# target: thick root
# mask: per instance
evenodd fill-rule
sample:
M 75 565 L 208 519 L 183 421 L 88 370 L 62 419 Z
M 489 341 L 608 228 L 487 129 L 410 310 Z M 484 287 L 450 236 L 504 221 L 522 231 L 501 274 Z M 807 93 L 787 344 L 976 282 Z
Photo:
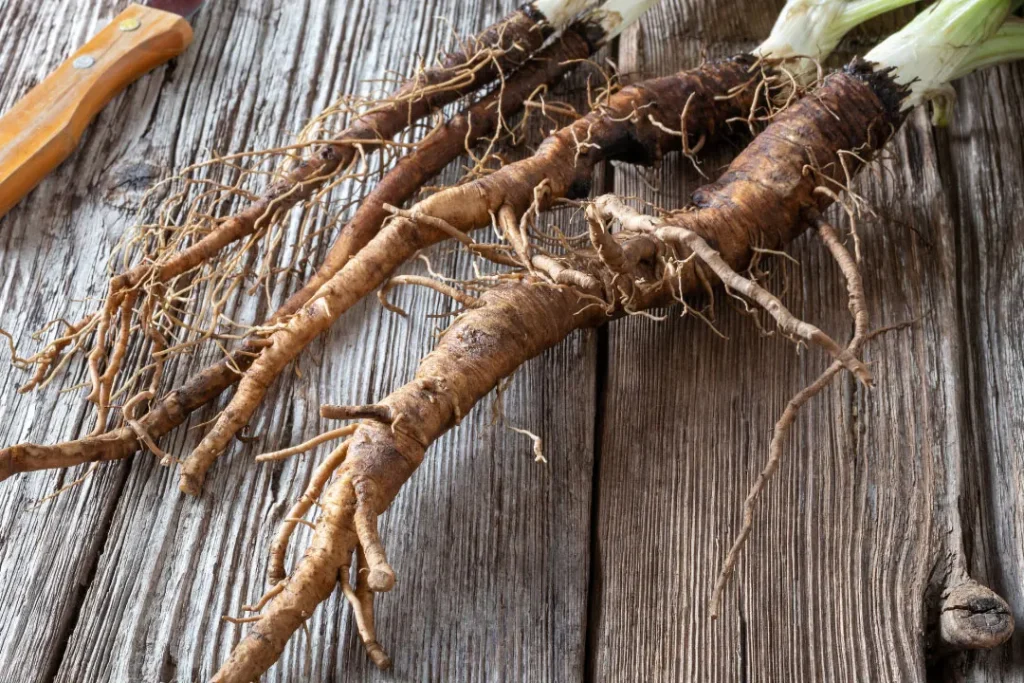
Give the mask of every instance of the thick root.
M 350 584 L 344 566 L 341 575 L 341 580 L 344 593 L 353 610 L 359 634 L 369 657 L 379 669 L 385 670 L 391 667 L 391 660 L 381 645 L 377 642 L 373 604 L 374 600 L 374 591 L 371 587 L 367 562 L 362 548 L 357 548 L 357 581 L 354 589 Z
M 192 412 L 211 401 L 239 378 L 237 370 L 244 370 L 252 362 L 252 356 L 244 353 L 236 353 L 193 376 L 186 384 L 163 397 L 132 425 L 81 439 L 48 446 L 32 444 L 21 444 L 0 450 L 0 481 L 22 472 L 69 467 L 84 463 L 108 461 L 125 458 L 146 447 L 139 435 L 144 434 L 152 442 L 183 423 Z
M 302 519 L 319 499 L 324 487 L 344 461 L 347 454 L 349 442 L 347 441 L 329 455 L 327 459 L 315 470 L 308 486 L 302 497 L 290 510 L 270 548 L 268 568 L 268 582 L 273 585 L 282 582 L 287 575 L 285 568 L 285 559 L 291 537 L 298 523 L 296 520 Z
M 352 520 L 356 504 L 351 478 L 342 474 L 322 500 L 322 514 L 309 549 L 297 568 L 255 622 L 250 632 L 233 651 L 229 660 L 214 677 L 212 681 L 223 683 L 231 682 L 246 683 L 255 680 L 276 661 L 291 635 L 312 613 L 318 604 L 329 597 L 342 571 L 347 572 L 357 540 Z
M 317 486 L 334 472 L 334 479 L 320 501 L 322 510 L 310 548 L 284 584 L 284 588 L 271 602 L 213 680 L 251 682 L 277 660 L 288 638 L 331 592 L 340 572 L 345 572 L 353 553 L 361 550 L 366 559 L 355 589 L 347 588 L 345 593 L 357 606 L 357 622 L 368 651 L 378 665 L 387 663 L 373 630 L 371 593 L 390 590 L 396 581 L 378 534 L 376 521 L 422 461 L 425 449 L 522 363 L 564 338 L 573 328 L 605 319 L 599 314 L 577 315 L 581 298 L 571 289 L 538 282 L 522 286 L 516 282 L 490 290 L 481 297 L 485 305 L 462 316 L 443 336 L 437 349 L 423 360 L 414 380 L 380 402 L 399 418 L 390 424 L 371 419 L 364 420 L 341 448 L 348 452 L 342 465 L 337 451 L 318 469 L 303 499 L 288 517 L 304 514 L 315 497 Z M 275 542 L 275 556 L 284 554 Z

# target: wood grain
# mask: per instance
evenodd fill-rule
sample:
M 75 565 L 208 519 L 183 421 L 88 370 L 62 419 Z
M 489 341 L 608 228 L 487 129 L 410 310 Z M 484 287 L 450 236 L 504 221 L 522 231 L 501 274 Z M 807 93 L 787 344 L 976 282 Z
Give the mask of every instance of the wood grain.
M 385 542 L 398 575 L 397 590 L 379 599 L 379 635 L 397 663 L 391 674 L 373 672 L 357 642 L 349 610 L 335 596 L 320 608 L 267 677 L 268 681 L 1023 681 L 1022 636 L 995 652 L 933 659 L 929 640 L 942 588 L 970 576 L 1000 592 L 1024 624 L 1024 388 L 1021 228 L 1024 146 L 1016 109 L 1024 94 L 1024 70 L 1017 66 L 966 79 L 952 129 L 935 132 L 918 113 L 892 143 L 893 156 L 856 186 L 881 215 L 860 225 L 873 323 L 879 325 L 920 318 L 915 326 L 882 336 L 867 349 L 879 386 L 869 393 L 843 380 L 805 408 L 759 512 L 758 525 L 718 623 L 705 614 L 711 585 L 738 524 L 741 501 L 765 458 L 770 429 L 786 400 L 825 366 L 824 357 L 757 334 L 753 323 L 718 296 L 716 325 L 728 342 L 693 318 L 620 321 L 603 331 L 579 335 L 520 370 L 504 399 L 506 423 L 541 434 L 550 464 L 534 463 L 528 438 L 494 425 L 484 406 L 441 441 L 383 519 Z M 397 290 L 395 299 L 413 315 L 401 320 L 366 301 L 309 350 L 271 396 L 252 427 L 258 441 L 235 449 L 213 469 L 202 499 L 179 495 L 175 475 L 147 454 L 103 468 L 79 488 L 41 506 L 31 504 L 85 470 L 19 475 L 0 489 L 0 681 L 201 681 L 224 659 L 241 630 L 219 621 L 262 593 L 269 540 L 317 461 L 310 455 L 272 466 L 254 466 L 252 455 L 320 432 L 319 402 L 369 402 L 410 378 L 438 323 L 423 316 L 450 309 L 434 292 Z M 408 68 L 415 54 L 430 54 L 450 32 L 477 30 L 513 7 L 513 2 L 346 3 L 225 0 L 208 4 L 196 22 L 196 43 L 181 58 L 130 88 L 104 110 L 76 153 L 0 223 L 0 325 L 31 349 L 30 332 L 52 317 L 80 318 L 105 287 L 104 259 L 125 229 L 143 191 L 162 174 L 222 151 L 277 146 L 339 93 L 366 92 L 365 80 Z M 620 67 L 630 75 L 662 73 L 750 47 L 770 26 L 781 0 L 756 7 L 738 1 L 665 0 L 617 45 Z M 6 109 L 117 11 L 113 2 L 94 4 L 84 13 L 56 0 L 0 5 L 0 107 Z M 25 397 L 15 393 L 22 374 L 0 370 L 0 444 L 68 439 L 86 431 L 87 412 L 77 393 L 59 393 L 84 379 L 75 365 L 61 382 Z M 822 246 L 808 237 L 794 249 L 800 268 L 773 262 L 773 283 L 792 309 L 840 338 L 850 332 L 843 283 Z M 671 158 L 653 175 L 618 166 L 595 186 L 635 194 L 664 206 L 680 205 L 701 180 L 687 163 Z M 849 54 L 909 16 L 909 11 L 868 25 L 843 46 Z M 465 258 L 438 250 L 432 262 L 452 276 L 470 273 Z M 161 445 L 183 455 L 197 442 L 199 433 L 180 428 Z M 210 360 L 212 351 L 179 361 L 168 373 L 180 379 Z M 703 162 L 712 177 L 731 154 L 727 151 Z M 293 561 L 308 536 L 299 529 Z
M 374 299 L 350 314 L 325 341 L 316 344 L 272 397 L 253 427 L 262 438 L 225 458 L 213 471 L 205 494 L 198 502 L 179 495 L 171 473 L 146 454 L 102 471 L 82 487 L 32 512 L 21 509 L 57 486 L 57 473 L 20 478 L 0 492 L 4 505 L 3 617 L 16 627 L 2 630 L 3 681 L 86 680 L 192 681 L 208 678 L 240 636 L 240 628 L 219 621 L 263 593 L 268 545 L 289 504 L 299 496 L 316 461 L 311 456 L 273 467 L 255 467 L 252 455 L 319 432 L 315 407 L 321 402 L 366 402 L 405 382 L 430 347 L 436 323 L 423 316 L 449 308 L 434 293 L 402 292 L 396 294 L 412 316 L 408 321 L 383 313 Z M 544 435 L 553 458 L 547 466 L 533 462 L 530 439 L 491 423 L 489 410 L 477 411 L 439 445 L 384 520 L 383 536 L 399 574 L 398 588 L 379 602 L 380 638 L 393 652 L 397 675 L 438 680 L 579 680 L 582 674 L 594 406 L 594 343 L 582 336 L 521 371 L 507 392 L 506 422 Z M 135 87 L 109 109 L 72 162 L 83 178 L 129 177 L 113 189 L 114 205 L 83 191 L 93 206 L 66 206 L 46 245 L 23 245 L 39 212 L 39 197 L 58 192 L 45 186 L 6 219 L 7 304 L 2 323 L 24 342 L 44 318 L 79 315 L 85 308 L 53 294 L 71 286 L 96 297 L 104 283 L 101 254 L 126 226 L 132 195 L 134 167 L 166 169 L 202 160 L 209 149 L 249 149 L 278 145 L 337 94 L 372 87 L 360 81 L 407 70 L 417 55 L 433 53 L 453 30 L 475 32 L 512 8 L 509 3 L 479 7 L 450 2 L 406 4 L 307 2 L 261 4 L 223 2 L 211 5 L 196 22 L 196 45 L 173 68 L 173 77 L 141 104 Z M 310 639 L 298 636 L 266 680 L 378 680 L 356 639 L 349 609 L 334 597 L 309 622 Z M 25 417 L 4 427 L 3 442 L 63 439 L 81 432 L 79 400 L 53 391 L 19 398 L 14 392 L 17 375 L 4 372 L 4 412 Z M 71 249 L 62 261 L 47 262 L 44 251 L 74 240 L 95 244 L 73 271 Z M 186 453 L 200 435 L 180 429 L 162 445 L 173 453 Z M 469 276 L 469 263 L 439 253 L 434 265 L 453 275 Z M 70 426 L 39 417 L 68 407 L 77 407 Z M 207 354 L 173 368 L 179 378 L 210 360 Z M 565 385 L 581 392 L 574 402 L 561 401 Z M 293 547 L 297 558 L 308 538 L 300 532 Z M 28 282 L 15 270 L 31 268 Z M 73 277 L 53 278 L 60 267 Z M 194 425 L 213 415 L 196 415 Z
M 949 131 L 940 136 L 943 179 L 959 230 L 956 242 L 956 270 L 950 273 L 956 295 L 964 347 L 960 361 L 966 385 L 964 418 L 969 436 L 964 448 L 963 497 L 959 503 L 965 518 L 965 549 L 968 571 L 1008 600 L 1018 627 L 1024 623 L 1024 347 L 1024 322 L 1019 301 L 1024 288 L 1024 226 L 1019 218 L 1024 210 L 1024 137 L 1015 103 L 1024 95 L 1024 69 L 1015 64 L 975 75 L 958 86 L 960 107 Z M 1024 680 L 1024 638 L 1018 633 L 1006 646 L 969 662 L 957 663 L 957 674 L 970 681 Z
M 77 145 L 82 133 L 104 106 L 130 83 L 157 66 L 180 54 L 191 42 L 193 33 L 188 22 L 178 15 L 133 3 L 64 62 L 40 84 L 31 90 L 0 118 L 0 217 L 4 214 L 70 154 Z
M 923 113 L 914 116 L 891 146 L 892 156 L 855 187 L 878 210 L 879 218 L 860 225 L 870 306 L 875 326 L 922 318 L 916 326 L 878 338 L 868 349 L 879 386 L 869 393 L 845 380 L 807 406 L 792 433 L 782 466 L 759 506 L 758 524 L 728 597 L 726 612 L 716 623 L 707 615 L 710 590 L 738 524 L 742 500 L 766 458 L 772 427 L 787 399 L 825 367 L 826 359 L 811 351 L 796 356 L 788 343 L 759 337 L 751 321 L 718 295 L 716 326 L 727 342 L 693 317 L 656 323 L 640 318 L 610 327 L 599 459 L 590 660 L 593 679 L 604 681 L 846 681 L 1021 680 L 1017 643 L 983 656 L 931 659 L 931 636 L 941 591 L 972 576 L 985 583 L 996 575 L 992 565 L 1018 578 L 1020 487 L 1002 485 L 998 508 L 991 498 L 992 478 L 971 434 L 974 408 L 967 398 L 970 336 L 957 283 L 973 293 L 979 275 L 964 276 L 960 252 L 966 229 L 957 208 L 978 201 L 973 187 L 988 182 L 991 208 L 1024 182 L 1019 163 L 1019 137 L 1008 142 L 1011 163 L 985 163 L 995 152 L 988 146 L 974 152 L 973 164 L 948 158 L 998 137 L 991 132 L 1015 126 L 989 112 L 969 136 L 957 131 L 1004 93 L 976 84 L 986 76 L 967 79 L 957 126 L 949 133 L 932 131 Z M 692 64 L 706 44 L 715 56 L 742 48 L 763 29 L 737 3 L 667 3 L 620 43 L 620 61 L 626 71 L 662 73 Z M 808 237 L 794 247 L 800 269 L 778 263 L 789 279 L 774 278 L 793 310 L 839 336 L 851 333 L 843 285 L 823 246 Z M 645 181 L 632 169 L 616 167 L 615 190 L 667 207 L 680 206 L 701 180 L 685 162 L 674 160 Z M 1019 447 L 1009 437 L 992 449 L 1019 484 Z M 1012 224 L 1013 200 L 1004 215 L 970 213 L 989 230 Z M 965 544 L 980 531 L 993 547 L 981 562 Z M 1003 351 L 1014 325 L 1004 326 L 984 338 Z M 1020 610 L 1019 589 L 997 581 L 992 584 Z M 950 183 L 951 165 L 981 175 Z M 962 520 L 965 497 L 985 512 Z M 865 28 L 855 40 L 885 28 L 883 21 Z M 726 158 L 705 161 L 710 176 Z M 1005 264 L 1013 242 L 1001 239 Z M 1013 429 L 1001 416 L 1001 433 Z M 671 41 L 674 53 L 657 49 Z

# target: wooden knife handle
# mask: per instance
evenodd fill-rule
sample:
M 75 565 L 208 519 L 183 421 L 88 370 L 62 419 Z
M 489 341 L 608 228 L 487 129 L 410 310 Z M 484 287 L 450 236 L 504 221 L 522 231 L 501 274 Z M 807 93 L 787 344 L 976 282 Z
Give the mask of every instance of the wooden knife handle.
M 186 20 L 175 14 L 133 4 L 19 101 L 0 120 L 0 217 L 39 183 L 43 178 L 72 153 L 86 127 L 112 98 L 140 76 L 183 52 L 192 40 L 192 29 Z

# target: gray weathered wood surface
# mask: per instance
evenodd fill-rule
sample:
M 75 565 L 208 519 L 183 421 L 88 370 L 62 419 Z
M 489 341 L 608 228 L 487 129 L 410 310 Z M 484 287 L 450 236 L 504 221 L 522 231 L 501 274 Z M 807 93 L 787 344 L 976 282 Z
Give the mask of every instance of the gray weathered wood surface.
M 1024 69 L 1018 65 L 965 79 L 953 127 L 937 132 L 918 114 L 899 135 L 882 173 L 859 183 L 881 217 L 861 225 L 871 308 L 876 325 L 921 318 L 919 325 L 881 337 L 868 348 L 879 383 L 871 393 L 842 381 L 806 408 L 760 510 L 759 522 L 719 622 L 706 618 L 711 584 L 738 522 L 741 499 L 763 462 L 772 424 L 788 398 L 824 366 L 822 357 L 758 335 L 751 320 L 719 301 L 717 324 L 727 342 L 693 319 L 625 320 L 597 333 L 581 334 L 520 370 L 505 400 L 506 420 L 544 436 L 550 465 L 534 464 L 527 438 L 493 426 L 484 406 L 438 444 L 384 519 L 384 537 L 400 579 L 396 591 L 379 599 L 379 635 L 396 660 L 393 673 L 375 673 L 358 645 L 350 613 L 336 596 L 322 606 L 266 680 L 575 681 L 1024 681 L 1024 636 L 991 653 L 930 660 L 925 642 L 937 603 L 931 589 L 971 576 L 1002 594 L 1024 624 L 1024 270 L 1024 142 L 1019 113 L 1024 96 Z M 364 402 L 404 382 L 431 344 L 432 322 L 422 317 L 447 305 L 431 292 L 399 293 L 412 318 L 383 314 L 374 300 L 352 312 L 299 362 L 256 420 L 257 442 L 218 463 L 199 501 L 178 494 L 175 475 L 147 454 L 103 468 L 83 486 L 39 507 L 35 502 L 83 470 L 22 475 L 0 485 L 0 681 L 189 681 L 206 679 L 238 639 L 239 628 L 219 621 L 262 593 L 268 540 L 315 464 L 309 456 L 274 467 L 253 467 L 251 455 L 319 432 L 315 409 L 320 402 Z M 190 52 L 134 85 L 107 108 L 73 157 L 0 224 L 0 325 L 29 347 L 28 334 L 48 319 L 81 315 L 105 288 L 104 257 L 125 229 L 144 188 L 164 171 L 207 158 L 210 150 L 239 150 L 280 145 L 331 99 L 437 48 L 449 30 L 476 31 L 514 3 L 217 0 L 202 12 Z M 626 72 L 661 73 L 695 64 L 705 47 L 719 55 L 748 47 L 767 31 L 781 0 L 755 6 L 735 0 L 666 0 L 616 46 Z M 0 108 L 6 108 L 117 10 L 109 0 L 82 10 L 57 0 L 0 3 Z M 59 393 L 83 379 L 79 367 L 39 394 L 16 395 L 22 374 L 0 370 L 0 443 L 61 440 L 84 434 L 87 412 L 76 394 Z M 820 244 L 806 238 L 793 251 L 803 266 L 789 269 L 789 304 L 837 335 L 848 333 L 843 285 Z M 609 169 L 602 185 L 668 206 L 680 204 L 701 178 L 674 158 L 644 182 L 629 168 Z M 184 453 L 199 435 L 180 428 L 163 446 Z M 894 23 L 891 19 L 863 30 L 848 43 L 852 50 Z M 210 357 L 181 361 L 173 371 L 182 378 Z M 450 272 L 469 272 L 463 258 L 439 259 Z M 728 157 L 706 160 L 710 172 Z

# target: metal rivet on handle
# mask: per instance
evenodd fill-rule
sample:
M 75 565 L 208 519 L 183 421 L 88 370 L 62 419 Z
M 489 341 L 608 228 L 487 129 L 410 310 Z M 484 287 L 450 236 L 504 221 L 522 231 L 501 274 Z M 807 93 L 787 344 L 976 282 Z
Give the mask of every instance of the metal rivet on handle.
M 86 69 L 90 68 L 95 65 L 96 61 L 92 56 L 87 55 L 83 55 L 75 59 L 73 63 L 73 67 L 77 69 Z
M 125 32 L 129 32 L 137 30 L 141 25 L 140 19 L 134 18 L 129 18 L 120 22 L 119 27 L 120 31 Z

